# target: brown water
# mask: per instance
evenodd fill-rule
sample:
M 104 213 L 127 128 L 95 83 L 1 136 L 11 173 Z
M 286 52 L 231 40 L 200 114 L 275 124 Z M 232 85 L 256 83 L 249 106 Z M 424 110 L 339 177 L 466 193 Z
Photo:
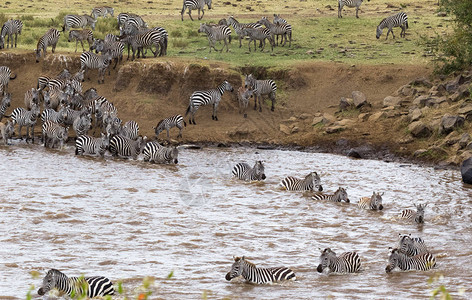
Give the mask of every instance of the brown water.
M 70 276 L 89 275 L 104 275 L 116 282 L 122 281 L 127 296 L 135 297 L 145 275 L 154 277 L 151 299 L 200 299 L 204 293 L 211 299 L 264 299 L 365 298 L 427 298 L 432 288 L 442 283 L 458 298 L 471 299 L 472 266 L 470 257 L 472 253 L 472 188 L 462 185 L 458 171 L 368 160 L 354 160 L 337 155 L 275 150 L 205 148 L 201 150 L 181 149 L 178 166 L 150 165 L 141 161 L 76 157 L 71 146 L 64 150 L 44 150 L 41 146 L 22 144 L 0 148 L 0 246 L 0 298 L 23 299 L 31 284 L 35 285 L 34 297 L 45 272 L 54 267 Z M 437 258 L 438 266 L 435 271 L 384 273 L 389 246 L 396 246 L 398 233 L 407 233 L 423 237 Z M 295 271 L 298 281 L 268 286 L 255 286 L 236 280 L 228 283 L 224 278 L 232 263 L 232 255 L 245 257 L 260 267 L 289 266 Z M 304 176 L 312 170 L 320 173 L 325 191 L 331 192 L 342 186 L 347 188 L 351 204 L 313 201 L 301 193 L 284 191 L 277 185 L 285 175 Z M 335 252 L 357 251 L 361 257 L 364 271 L 358 274 L 327 276 L 316 273 L 320 248 L 331 247 Z M 230 177 L 231 166 L 244 160 L 251 164 L 257 159 L 265 160 L 267 180 L 263 183 L 245 183 Z M 403 208 L 412 208 L 414 202 L 427 202 L 424 227 L 401 222 L 391 218 Z M 371 195 L 372 191 L 384 192 L 384 212 L 364 211 L 354 205 L 359 197 Z M 433 286 L 428 286 L 427 280 L 438 272 L 445 277 Z M 32 278 L 30 271 L 39 271 L 42 278 Z M 459 295 L 459 288 L 466 288 L 465 294 Z M 172 270 L 174 275 L 171 279 L 165 278 Z

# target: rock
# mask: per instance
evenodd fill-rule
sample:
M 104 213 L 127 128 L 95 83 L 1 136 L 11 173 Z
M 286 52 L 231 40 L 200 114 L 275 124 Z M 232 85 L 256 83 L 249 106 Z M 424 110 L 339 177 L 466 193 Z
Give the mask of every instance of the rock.
M 467 150 L 472 150 L 472 142 L 470 142 L 470 144 L 469 142 L 465 148 Z
M 455 128 L 460 127 L 464 124 L 464 118 L 460 116 L 446 114 L 441 118 L 441 122 L 439 128 L 439 134 L 447 134 L 453 131 Z
M 320 117 L 314 117 L 313 121 L 312 122 L 312 126 L 319 124 L 319 123 L 324 124 L 325 124 L 324 120 L 327 120 L 322 116 L 318 116 Z
M 369 119 L 370 122 L 375 122 L 379 120 L 379 119 L 384 117 L 386 116 L 385 112 L 381 111 L 376 113 L 375 113 L 370 116 Z
M 353 99 L 349 98 L 342 97 L 340 100 L 339 106 L 339 110 L 342 111 L 349 110 L 356 107 L 354 105 Z
M 329 114 L 326 113 L 318 116 L 313 117 L 312 126 L 316 125 L 320 123 L 324 125 L 328 125 L 331 124 L 336 121 L 336 118 L 333 116 Z
M 421 78 L 417 78 L 411 82 L 410 81 L 410 86 L 424 86 L 430 88 L 432 87 L 432 84 L 427 78 L 423 77 L 419 77 Z
M 411 133 L 413 137 L 418 138 L 426 138 L 431 136 L 432 134 L 432 128 L 429 126 L 420 121 L 418 121 L 411 123 L 408 127 L 408 129 Z
M 424 149 L 420 149 L 416 150 L 413 154 L 414 157 L 419 157 L 425 154 L 428 150 Z
M 400 144 L 408 144 L 414 142 L 414 140 L 412 136 L 410 135 L 407 136 L 398 140 L 397 142 Z
M 290 135 L 291 134 L 291 130 L 287 125 L 281 124 L 279 126 L 279 130 L 287 135 Z
M 472 158 L 470 158 L 463 161 L 461 167 L 461 173 L 463 182 L 468 184 L 472 184 Z
M 458 110 L 457 112 L 458 114 L 463 116 L 466 120 L 471 121 L 472 119 L 472 104 L 464 102 Z
M 334 125 L 345 126 L 343 127 L 348 127 L 354 123 L 354 120 L 348 119 L 342 119 L 342 120 L 335 122 Z
M 343 126 L 335 125 L 333 126 L 327 127 L 325 130 L 326 133 L 331 134 L 339 132 L 345 129 L 344 128 Z
M 408 115 L 410 122 L 414 122 L 419 120 L 422 116 L 423 114 L 421 110 L 417 108 L 411 110 Z
M 352 92 L 352 96 L 353 102 L 355 107 L 358 108 L 362 107 L 362 106 L 367 104 L 367 100 L 365 95 L 362 92 L 358 91 L 354 91 Z
M 393 94 L 396 96 L 401 96 L 408 97 L 416 95 L 418 91 L 416 88 L 413 88 L 409 85 L 405 85 L 401 87 Z
M 295 126 L 291 129 L 291 133 L 290 131 L 291 134 L 299 132 L 299 127 Z
M 348 157 L 356 158 L 358 159 L 362 158 L 360 154 L 357 150 L 353 149 L 352 150 L 351 148 L 347 154 Z
M 426 106 L 426 102 L 431 99 L 431 97 L 427 95 L 422 95 L 417 97 L 413 100 L 413 104 L 421 108 L 425 106 Z
M 307 113 L 303 113 L 299 115 L 298 118 L 298 119 L 303 120 L 305 120 L 312 117 L 314 115 Z
M 463 133 L 458 142 L 460 148 L 462 149 L 466 147 L 469 143 L 471 138 L 470 139 L 470 135 L 467 133 Z
M 384 107 L 395 106 L 400 106 L 402 103 L 402 98 L 398 97 L 390 96 L 386 96 L 383 101 L 383 105 Z
M 461 137 L 457 133 L 453 131 L 446 136 L 445 141 L 445 145 L 450 146 L 454 145 L 454 144 L 458 143 Z
M 358 115 L 358 120 L 361 120 L 359 121 L 364 122 L 368 120 L 371 115 L 370 113 L 362 113 Z
M 313 55 L 314 53 L 314 51 L 313 50 L 309 50 L 305 53 L 308 55 Z

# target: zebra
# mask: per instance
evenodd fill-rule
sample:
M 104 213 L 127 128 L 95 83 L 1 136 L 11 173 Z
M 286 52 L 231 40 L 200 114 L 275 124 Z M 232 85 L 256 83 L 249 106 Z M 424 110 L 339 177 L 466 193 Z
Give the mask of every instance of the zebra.
M 228 52 L 229 50 L 228 45 L 228 41 L 231 42 L 231 30 L 228 26 L 224 25 L 211 26 L 207 24 L 203 23 L 201 23 L 198 32 L 202 32 L 206 33 L 209 42 L 210 52 L 211 54 L 211 51 L 212 47 L 215 51 L 220 51 L 221 53 L 226 45 L 227 50 L 225 51 Z M 215 41 L 220 41 L 222 40 L 224 41 L 224 45 L 221 50 L 217 50 L 215 47 Z
M 131 120 L 129 121 L 128 121 L 121 127 L 119 131 L 119 135 L 135 140 L 138 138 L 139 134 L 139 126 L 136 121 L 132 120 Z
M 105 43 L 115 41 L 119 41 L 119 40 L 118 36 L 117 36 L 113 34 L 109 33 L 105 35 L 104 40 Z
M 204 5 L 207 5 L 208 9 L 211 9 L 212 1 L 213 0 L 183 0 L 183 7 L 181 11 L 181 19 L 183 22 L 183 16 L 184 12 L 188 9 L 188 13 L 190 17 L 191 20 L 194 21 L 191 14 L 192 8 L 193 10 L 197 9 L 198 11 L 198 20 L 202 19 L 204 15 Z M 202 12 L 202 16 L 200 18 L 200 11 Z
M 243 28 L 242 31 L 244 35 L 249 37 L 249 41 L 248 46 L 250 52 L 251 50 L 251 42 L 255 41 L 254 42 L 254 51 L 256 51 L 256 40 L 260 40 L 261 53 L 265 48 L 265 39 L 268 39 L 271 46 L 271 51 L 273 51 L 274 43 L 274 39 L 273 41 L 272 35 L 269 29 L 260 27 L 262 28 Z
M 167 42 L 168 36 L 166 30 L 160 27 L 156 27 L 143 33 L 132 36 L 125 36 L 121 37 L 121 42 L 125 43 L 131 46 L 133 53 L 132 60 L 134 60 L 136 51 L 137 51 L 137 57 L 139 58 L 141 52 L 143 59 L 145 56 L 143 49 L 146 47 L 151 47 L 153 44 L 156 48 L 156 52 L 152 51 L 155 58 L 158 54 L 159 49 L 159 56 L 165 55 L 167 48 Z M 129 49 L 128 51 L 128 60 L 129 58 Z
M 25 106 L 27 110 L 30 110 L 33 105 L 36 104 L 40 105 L 39 91 L 33 87 L 25 92 L 24 100 Z
M 75 53 L 76 51 L 77 53 L 77 46 L 79 41 L 80 41 L 84 52 L 86 50 L 85 49 L 83 45 L 84 40 L 88 42 L 90 48 L 93 42 L 93 34 L 92 30 L 88 29 L 83 29 L 81 30 L 71 30 L 69 33 L 68 42 L 70 42 L 75 39 L 76 43 Z
M 396 14 L 383 19 L 377 27 L 376 32 L 376 38 L 379 39 L 381 35 L 384 28 L 388 28 L 386 39 L 387 41 L 389 33 L 391 32 L 394 39 L 395 39 L 395 36 L 393 32 L 393 28 L 396 27 L 400 27 L 401 29 L 400 37 L 406 37 L 406 29 L 408 29 L 408 19 L 407 15 L 403 12 L 400 12 Z
M 258 181 L 265 180 L 266 176 L 264 170 L 264 166 L 262 162 L 263 161 L 256 161 L 255 165 L 251 168 L 249 164 L 245 163 L 239 163 L 234 166 L 232 170 L 232 172 L 233 176 L 238 178 L 239 179 L 247 181 Z
M 91 16 L 95 19 L 96 19 L 100 16 L 101 17 L 107 17 L 108 14 L 114 17 L 114 8 L 107 6 L 104 6 L 100 7 L 96 7 L 92 9 L 92 11 Z
M 128 20 L 129 21 L 135 24 L 137 24 L 137 27 L 143 27 L 147 28 L 148 26 L 146 22 L 142 19 L 142 17 L 136 14 L 130 13 L 120 13 L 117 17 L 117 23 L 118 27 L 117 28 L 121 31 L 124 24 L 126 24 Z
M 44 124 L 47 121 L 52 121 L 58 123 L 63 123 L 62 113 L 55 111 L 56 110 L 49 108 L 45 108 L 47 109 L 44 109 L 41 115 L 41 119 Z
M 292 29 L 291 25 L 286 23 L 278 24 L 278 25 L 271 22 L 265 17 L 263 17 L 257 22 L 263 25 L 270 30 L 273 39 L 275 34 L 276 35 L 282 35 L 284 42 L 281 46 L 285 46 L 288 36 L 289 42 L 289 47 L 291 47 L 292 35 Z
M 320 193 L 323 189 L 319 175 L 315 172 L 311 172 L 303 179 L 299 179 L 291 176 L 284 178 L 281 182 L 281 186 L 285 188 L 286 190 L 291 191 L 314 191 L 315 187 Z
M 399 252 L 400 252 L 409 256 L 413 256 L 429 252 L 427 247 L 423 239 L 419 237 L 411 238 L 411 234 L 405 235 L 399 234 L 399 239 L 398 248 Z
M 0 87 L 4 87 L 0 90 L 3 90 L 3 94 L 5 94 L 7 92 L 9 81 L 12 80 L 16 79 L 17 75 L 15 73 L 13 77 L 12 74 L 12 73 L 9 67 L 5 66 L 0 66 Z
M 312 199 L 315 200 L 323 200 L 337 202 L 346 201 L 344 202 L 349 203 L 350 201 L 348 197 L 347 193 L 345 189 L 341 187 L 339 187 L 337 191 L 333 194 L 332 195 L 322 194 L 318 194 L 318 193 L 312 196 Z
M 252 23 L 242 24 L 237 21 L 233 16 L 229 16 L 226 22 L 233 27 L 235 31 L 238 36 L 239 41 L 240 45 L 239 47 L 241 48 L 242 47 L 242 43 L 241 41 L 246 35 L 243 30 L 245 28 L 260 28 L 262 27 L 261 24 L 256 23 Z
M 140 153 L 144 144 L 143 136 L 139 136 L 136 141 L 119 135 L 116 135 L 110 139 L 109 149 L 110 153 L 114 156 L 127 157 L 132 157 L 135 161 Z
M 8 36 L 6 44 L 6 45 L 8 49 L 9 45 L 10 39 L 11 41 L 11 48 L 13 48 L 13 35 L 15 35 L 15 49 L 17 46 L 17 40 L 18 34 L 21 34 L 23 25 L 23 22 L 20 20 L 7 20 L 3 25 L 0 32 L 0 49 L 2 49 L 6 46 L 4 45 L 5 41 L 5 36 Z
M 44 57 L 46 54 L 46 50 L 49 45 L 53 46 L 52 47 L 52 53 L 56 52 L 55 51 L 56 46 L 60 36 L 60 32 L 57 29 L 51 28 L 44 35 L 39 38 L 36 49 L 34 50 L 36 54 L 36 62 L 38 63 L 41 56 L 41 50 L 43 50 Z
M 382 201 L 382 197 L 385 193 L 379 193 L 373 192 L 372 196 L 370 197 L 361 197 L 358 203 L 358 207 L 365 209 L 378 210 L 382 210 L 383 208 Z
M 5 115 L 5 113 L 8 107 L 10 107 L 11 103 L 11 94 L 9 93 L 5 93 L 0 103 L 0 121 L 2 120 L 4 116 L 7 117 L 9 117 Z
M 105 134 L 101 133 L 101 137 L 99 138 L 91 137 L 93 136 L 83 135 L 79 136 L 76 140 L 76 144 L 75 155 L 99 155 L 103 157 L 109 145 L 109 139 Z
M 73 15 L 69 14 L 69 15 L 64 16 L 64 23 L 62 27 L 62 33 L 70 29 L 68 28 L 85 28 L 86 26 L 90 26 L 94 31 L 97 20 L 90 16 L 86 15 Z
M 143 150 L 143 160 L 146 161 L 162 164 L 178 164 L 178 149 L 175 147 L 165 147 L 161 145 L 156 141 L 154 141 L 146 144 Z
M 359 8 L 363 1 L 364 0 L 338 0 L 338 18 L 342 18 L 342 12 L 343 6 L 346 6 L 351 8 L 356 7 L 356 18 L 359 18 L 358 15 Z M 366 0 L 369 1 L 371 0 Z
M 174 115 L 170 117 L 163 119 L 157 123 L 156 127 L 153 128 L 155 132 L 156 138 L 157 138 L 160 133 L 164 130 L 168 131 L 167 132 L 167 138 L 169 138 L 170 137 L 169 130 L 174 127 L 176 127 L 179 129 L 179 133 L 177 137 L 177 138 L 182 137 L 182 130 L 185 125 L 186 128 L 186 123 L 182 116 L 183 115 L 177 114 L 179 115 Z
M 74 295 L 77 296 L 87 296 L 88 298 L 92 298 L 101 296 L 112 295 L 114 294 L 114 287 L 112 282 L 107 278 L 102 276 L 86 277 L 68 277 L 63 273 L 56 269 L 51 269 L 44 278 L 42 284 L 41 288 L 37 291 L 38 295 L 44 295 L 53 289 L 57 288 L 60 292 L 68 294 L 70 296 Z
M 84 76 L 88 69 L 98 69 L 98 83 L 104 83 L 104 77 L 106 69 L 108 68 L 111 62 L 111 57 L 109 53 L 103 54 L 99 56 L 94 53 L 89 51 L 90 52 L 85 52 L 81 54 L 80 58 L 81 64 L 81 71 L 84 71 Z M 90 77 L 87 78 L 90 80 Z
M 401 271 L 416 270 L 425 271 L 434 268 L 436 265 L 436 259 L 434 255 L 430 253 L 425 253 L 414 256 L 409 256 L 399 251 L 399 249 L 390 247 L 389 249 L 390 255 L 389 253 L 388 263 L 385 269 L 386 273 L 391 273 L 397 266 Z
M 66 80 L 70 79 L 72 75 L 70 73 L 68 69 L 63 69 L 57 76 L 53 77 L 47 75 L 43 75 L 39 77 L 38 78 L 37 89 L 41 91 L 42 90 L 48 86 L 49 81 L 55 79 Z
M 401 219 L 406 219 L 412 221 L 414 220 L 416 223 L 420 224 L 424 223 L 424 210 L 428 204 L 417 204 L 419 205 L 414 204 L 414 205 L 417 210 L 415 211 L 410 209 L 406 209 L 401 211 L 399 217 Z
M 196 125 L 195 120 L 195 116 L 194 118 L 196 112 L 200 106 L 212 104 L 213 106 L 212 120 L 218 121 L 217 114 L 217 109 L 218 105 L 221 100 L 221 98 L 225 91 L 229 91 L 234 92 L 233 88 L 229 82 L 225 80 L 222 84 L 219 85 L 216 89 L 212 89 L 204 91 L 196 91 L 192 94 L 190 98 L 189 105 L 185 114 L 186 117 L 188 113 L 191 113 L 191 117 L 189 119 L 189 123 Z
M 100 39 L 94 39 L 91 48 L 90 46 L 90 50 L 95 50 L 97 54 L 98 53 L 100 52 L 105 53 L 109 52 L 108 53 L 115 62 L 113 69 L 115 69 L 118 63 L 118 62 L 122 61 L 123 57 L 124 45 L 121 41 L 107 41 Z
M 57 110 L 60 104 L 65 103 L 67 100 L 67 94 L 63 91 L 59 89 L 50 89 L 48 92 L 43 94 L 44 100 L 44 104 L 45 108 L 51 108 L 49 109 Z
M 31 129 L 31 139 L 34 144 L 34 127 L 37 121 L 37 119 L 40 113 L 40 109 L 38 104 L 34 104 L 31 109 L 32 110 L 27 110 L 23 108 L 19 107 L 13 110 L 11 117 L 13 124 L 14 125 L 18 124 L 19 127 L 18 132 L 20 139 L 22 139 L 21 130 L 22 127 L 25 126 L 27 127 L 26 138 L 26 143 L 30 137 L 29 134 L 30 127 Z
M 73 124 L 73 128 L 76 134 L 76 137 L 87 134 L 87 133 L 91 126 L 91 115 L 88 113 L 82 113 L 79 117 L 74 120 Z
M 318 273 L 323 273 L 326 269 L 328 274 L 333 273 L 355 273 L 361 271 L 361 261 L 359 255 L 355 252 L 345 252 L 337 256 L 336 253 L 329 248 L 325 248 L 327 249 L 321 250 L 320 263 L 317 268 Z
M 257 100 L 259 100 L 259 111 L 262 112 L 262 95 L 268 95 L 272 102 L 271 111 L 275 110 L 276 95 L 277 87 L 276 83 L 272 79 L 264 80 L 256 80 L 252 74 L 250 74 L 245 76 L 245 88 L 252 90 L 255 96 L 255 104 L 254 109 L 257 110 Z
M 44 147 L 48 147 L 48 140 L 52 141 L 51 142 L 50 148 L 53 148 L 57 141 L 60 141 L 60 146 L 61 150 L 63 148 L 63 144 L 67 141 L 68 137 L 68 128 L 64 127 L 57 123 L 49 120 L 49 121 L 44 122 L 42 125 L 42 140 L 44 143 Z
M 254 97 L 253 96 L 253 91 L 248 89 L 246 89 L 243 87 L 239 87 L 238 91 L 238 95 L 239 110 L 239 114 L 244 113 L 244 118 L 247 118 L 247 109 L 249 102 L 250 98 Z
M 296 280 L 296 276 L 294 272 L 290 269 L 286 267 L 259 268 L 254 264 L 246 260 L 244 256 L 242 257 L 234 257 L 234 263 L 232 264 L 230 272 L 226 274 L 225 278 L 228 282 L 234 278 L 241 276 L 249 283 L 264 284 L 270 284 L 275 283 L 280 281 L 291 280 Z
M 7 121 L 7 123 L 5 124 L 0 122 L 0 136 L 3 138 L 5 147 L 6 146 L 11 144 L 8 141 L 14 133 L 14 127 L 11 121 Z
M 285 19 L 281 18 L 279 14 L 273 14 L 274 19 L 273 23 L 277 25 L 284 24 L 288 23 L 287 22 Z

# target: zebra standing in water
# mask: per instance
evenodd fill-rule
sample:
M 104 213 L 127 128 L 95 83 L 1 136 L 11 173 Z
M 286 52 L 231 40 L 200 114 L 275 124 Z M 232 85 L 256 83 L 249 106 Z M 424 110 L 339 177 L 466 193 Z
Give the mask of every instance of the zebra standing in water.
M 239 179 L 247 181 L 256 181 L 265 180 L 266 176 L 264 172 L 264 166 L 262 162 L 263 161 L 256 161 L 255 165 L 251 168 L 249 164 L 245 163 L 239 163 L 234 166 L 232 170 L 232 172 L 233 176 L 238 178 Z
M 56 46 L 60 36 L 60 32 L 57 29 L 51 28 L 41 37 L 39 38 L 36 49 L 34 50 L 36 54 L 36 62 L 38 63 L 41 56 L 41 50 L 43 50 L 44 57 L 46 54 L 46 50 L 49 45 L 53 46 L 52 47 L 52 53 L 56 52 L 55 51 Z
M 395 39 L 395 36 L 393 32 L 393 28 L 396 27 L 400 27 L 401 29 L 400 37 L 405 37 L 406 35 L 406 29 L 408 29 L 408 19 L 407 15 L 403 12 L 400 12 L 396 14 L 383 19 L 377 27 L 376 32 L 376 38 L 379 39 L 381 35 L 384 28 L 388 28 L 386 39 L 387 41 L 389 33 L 391 32 L 394 39 Z
M 167 138 L 170 138 L 169 131 L 171 128 L 176 127 L 179 129 L 179 133 L 177 137 L 177 138 L 182 137 L 182 130 L 185 125 L 186 128 L 186 123 L 182 116 L 179 114 L 180 115 L 175 115 L 168 118 L 162 120 L 153 128 L 155 131 L 156 139 L 160 133 L 164 130 L 168 131 L 167 132 Z
M 114 295 L 114 290 L 113 283 L 107 278 L 102 276 L 86 277 L 68 277 L 63 273 L 55 269 L 51 269 L 44 278 L 41 287 L 38 291 L 38 295 L 44 295 L 55 288 L 62 292 L 67 294 L 70 296 L 86 296 L 90 298 L 109 295 Z
M 217 114 L 217 109 L 218 105 L 221 100 L 221 98 L 225 91 L 229 91 L 233 92 L 233 88 L 229 82 L 225 80 L 222 84 L 221 84 L 215 89 L 208 90 L 204 91 L 195 91 L 191 96 L 189 105 L 185 114 L 186 117 L 188 113 L 191 113 L 191 117 L 189 119 L 189 123 L 196 125 L 195 120 L 195 116 L 194 118 L 196 112 L 200 106 L 212 104 L 213 106 L 212 120 L 218 121 Z
M 110 140 L 109 149 L 110 153 L 114 156 L 118 156 L 126 158 L 131 156 L 135 161 L 140 153 L 144 144 L 143 136 L 139 136 L 136 141 L 122 136 L 116 135 Z
M 101 7 L 96 7 L 92 9 L 92 11 L 91 16 L 95 19 L 97 19 L 99 17 L 107 17 L 108 14 L 112 16 L 110 17 L 114 17 L 114 8 L 107 6 L 103 6 Z
M 382 210 L 383 208 L 382 201 L 382 197 L 384 193 L 380 194 L 380 193 L 373 192 L 372 196 L 370 197 L 361 197 L 358 203 L 358 207 L 365 209 L 378 210 Z
M 210 26 L 212 25 L 204 24 L 200 24 L 200 26 L 198 32 L 203 32 L 207 34 L 208 42 L 209 40 L 210 54 L 212 48 L 216 51 L 220 51 L 221 53 L 226 45 L 227 50 L 225 51 L 228 52 L 229 50 L 228 45 L 228 41 L 231 42 L 231 30 L 228 26 L 224 25 Z M 224 45 L 221 50 L 217 50 L 215 47 L 215 43 L 216 41 L 220 41 L 222 40 L 224 41 Z
M 234 257 L 234 262 L 231 268 L 230 272 L 227 273 L 225 277 L 227 281 L 229 281 L 237 277 L 242 276 L 246 281 L 250 283 L 263 284 L 270 284 L 275 283 L 280 281 L 291 280 L 296 280 L 295 273 L 290 269 L 286 267 L 259 268 L 254 264 L 246 260 L 244 256 L 242 257 Z
M 181 11 L 181 19 L 183 22 L 183 15 L 186 9 L 188 8 L 188 13 L 192 21 L 194 21 L 191 15 L 191 11 L 197 9 L 198 11 L 198 20 L 202 19 L 204 15 L 204 5 L 206 4 L 209 10 L 210 9 L 211 9 L 212 0 L 183 0 L 183 7 Z M 200 18 L 200 11 L 202 11 L 202 15 Z
M 77 46 L 79 41 L 80 41 L 84 52 L 86 50 L 85 49 L 83 45 L 84 40 L 88 42 L 90 48 L 93 43 L 94 39 L 93 38 L 93 34 L 92 30 L 88 29 L 83 29 L 81 30 L 71 30 L 69 33 L 68 42 L 70 42 L 75 39 L 76 43 L 75 53 L 76 51 L 77 53 Z
M 355 252 L 345 252 L 338 256 L 336 256 L 336 253 L 329 248 L 327 248 L 321 251 L 320 259 L 320 263 L 317 268 L 318 273 L 323 273 L 324 270 L 328 270 L 327 273 L 352 273 L 359 272 L 361 268 L 361 261 L 359 255 Z
M 54 146 L 59 140 L 60 144 L 60 148 L 62 149 L 64 144 L 67 141 L 68 137 L 68 128 L 63 127 L 59 124 L 52 121 L 47 121 L 42 124 L 42 140 L 44 143 L 44 147 L 48 147 L 48 142 L 50 139 L 51 143 L 50 148 L 54 148 Z
M 427 247 L 423 239 L 419 237 L 411 238 L 411 234 L 405 235 L 399 234 L 399 242 L 398 246 L 399 252 L 400 252 L 409 256 L 413 256 L 429 252 Z
M 400 252 L 398 248 L 389 248 L 389 256 L 388 263 L 385 269 L 387 273 L 391 273 L 397 266 L 401 271 L 416 270 L 425 271 L 434 268 L 436 265 L 436 261 L 435 256 L 430 253 L 425 253 L 414 256 L 409 256 Z
M 5 36 L 8 36 L 6 44 L 6 46 L 8 49 L 10 40 L 11 40 L 11 48 L 13 48 L 13 35 L 15 35 L 15 43 L 14 45 L 16 49 L 17 45 L 17 40 L 18 34 L 21 34 L 23 25 L 23 22 L 20 20 L 9 20 L 4 23 L 0 32 L 0 49 L 3 49 L 5 45 L 4 46 L 5 40 Z
M 26 138 L 26 143 L 30 137 L 29 134 L 30 127 L 31 129 L 31 139 L 34 144 L 34 127 L 37 121 L 37 119 L 40 113 L 40 109 L 39 104 L 34 104 L 31 109 L 32 110 L 27 110 L 23 108 L 19 107 L 14 110 L 11 115 L 12 123 L 13 121 L 13 126 L 17 124 L 19 125 L 18 134 L 21 140 L 22 139 L 21 130 L 22 127 L 25 126 L 27 127 Z
M 242 30 L 245 28 L 260 28 L 262 27 L 261 24 L 255 23 L 250 23 L 242 24 L 237 21 L 233 16 L 231 16 L 226 20 L 229 25 L 233 26 L 233 27 L 235 31 L 238 36 L 239 41 L 240 45 L 239 47 L 241 48 L 242 47 L 242 43 L 241 41 L 246 35 L 244 31 Z
M 338 18 L 342 18 L 342 12 L 343 6 L 346 6 L 351 8 L 356 7 L 356 18 L 359 18 L 358 15 L 359 8 L 363 1 L 364 0 L 338 0 Z M 369 1 L 371 0 L 367 0 Z
M 428 204 L 414 204 L 417 210 L 416 211 L 409 209 L 402 210 L 399 216 L 399 219 L 406 219 L 410 221 L 414 221 L 419 224 L 425 223 L 424 222 L 424 210 Z
M 85 52 L 80 55 L 81 67 L 80 71 L 84 71 L 84 76 L 88 69 L 98 69 L 98 83 L 104 83 L 104 78 L 106 69 L 108 68 L 111 62 L 111 57 L 109 53 L 104 54 L 99 56 L 92 52 Z M 87 78 L 90 80 L 90 77 Z
M 315 172 L 311 172 L 303 179 L 299 179 L 291 176 L 287 177 L 282 180 L 281 184 L 286 190 L 293 191 L 314 191 L 315 187 L 319 191 L 323 190 L 321 183 L 321 181 L 319 175 Z
M 5 93 L 0 103 L 0 122 L 5 115 L 5 113 L 7 108 L 10 107 L 11 101 L 11 94 L 9 93 Z
M 90 16 L 86 15 L 69 15 L 71 14 L 64 16 L 64 23 L 62 27 L 62 31 L 64 32 L 68 30 L 70 29 L 68 28 L 85 28 L 86 26 L 90 26 L 94 31 L 97 20 Z
M 0 89 L 3 93 L 4 94 L 7 92 L 8 88 L 9 81 L 12 80 L 16 79 L 17 75 L 15 73 L 12 77 L 11 74 L 12 74 L 10 68 L 6 66 L 0 66 Z
M 14 127 L 11 121 L 7 121 L 7 123 L 5 124 L 0 122 L 0 134 L 1 138 L 3 138 L 5 147 L 6 146 L 11 144 L 8 141 L 14 133 Z
M 262 112 L 262 95 L 268 95 L 272 102 L 271 111 L 275 111 L 276 93 L 277 87 L 276 83 L 272 80 L 256 80 L 252 74 L 250 74 L 245 76 L 245 87 L 253 91 L 255 100 L 255 104 L 254 109 L 257 110 L 257 99 L 259 102 L 259 111 Z
M 78 155 L 99 155 L 103 157 L 109 145 L 109 140 L 106 135 L 102 133 L 100 138 L 96 138 L 91 136 L 85 135 L 79 136 L 76 141 L 76 147 L 75 154 Z
M 322 194 L 316 194 L 313 196 L 312 197 L 313 200 L 323 200 L 335 202 L 339 202 L 344 201 L 347 203 L 351 202 L 350 201 L 348 197 L 347 193 L 345 189 L 341 187 L 339 187 L 337 191 L 333 194 L 332 195 Z
M 178 149 L 175 147 L 165 147 L 161 145 L 156 141 L 154 141 L 146 144 L 143 150 L 143 160 L 146 161 L 153 162 L 161 164 L 167 164 L 165 163 L 174 164 L 178 164 Z

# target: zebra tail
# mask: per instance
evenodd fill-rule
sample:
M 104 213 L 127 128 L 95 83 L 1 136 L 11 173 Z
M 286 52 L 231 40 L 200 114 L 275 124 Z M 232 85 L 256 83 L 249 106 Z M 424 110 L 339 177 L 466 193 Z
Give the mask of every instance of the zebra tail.
M 229 35 L 229 42 L 230 44 L 232 40 L 232 36 L 230 35 Z
M 191 110 L 191 106 L 190 103 L 186 111 L 185 116 L 186 117 L 190 111 Z M 185 121 L 184 122 L 185 124 Z
M 183 120 L 184 126 L 185 128 L 187 125 L 185 121 L 186 120 Z
M 17 78 L 17 75 L 16 74 L 12 74 L 15 76 L 11 77 L 10 76 L 10 80 L 13 80 Z
M 406 21 L 406 28 L 407 30 L 409 26 L 408 25 L 408 21 Z

